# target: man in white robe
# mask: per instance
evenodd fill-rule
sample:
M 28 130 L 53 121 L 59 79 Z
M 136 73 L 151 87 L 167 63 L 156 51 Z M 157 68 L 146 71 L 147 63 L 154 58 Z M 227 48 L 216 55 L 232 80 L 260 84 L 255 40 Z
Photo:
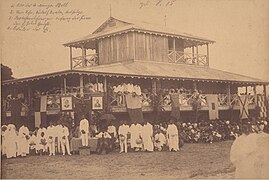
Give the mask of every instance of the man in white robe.
M 23 157 L 27 155 L 28 153 L 29 155 L 29 143 L 28 141 L 30 137 L 29 134 L 29 129 L 25 126 L 24 125 L 19 128 L 18 139 L 18 154 L 16 155 L 21 155 Z
M 67 150 L 67 154 L 70 155 L 71 155 L 70 151 L 69 138 L 68 139 L 69 135 L 69 130 L 66 126 L 62 125 L 61 124 L 61 128 L 59 133 L 61 137 L 60 142 L 61 140 L 61 147 L 63 155 L 65 155 L 65 154 Z
M 147 151 L 152 152 L 154 150 L 153 141 L 153 126 L 148 122 L 145 124 L 144 125 L 142 129 L 142 133 L 141 134 L 143 142 L 143 147 L 144 151 Z
M 55 125 L 54 127 L 51 121 L 50 124 L 47 128 L 46 135 L 47 139 L 46 137 L 48 143 L 47 144 L 49 151 L 49 156 L 54 155 L 55 155 Z
M 167 133 L 167 139 L 170 152 L 171 151 L 178 151 L 179 149 L 179 145 L 178 130 L 176 125 L 171 121 L 170 122 L 169 126 L 168 124 Z
M 120 149 L 120 153 L 124 152 L 127 153 L 127 134 L 128 134 L 130 130 L 129 125 L 125 125 L 127 124 L 125 122 L 121 122 L 123 123 L 119 126 L 118 134 L 119 134 Z
M 82 118 L 80 122 L 80 129 L 82 142 L 82 146 L 88 146 L 89 130 L 89 121 L 84 117 L 86 116 L 82 116 Z
M 16 157 L 17 149 L 17 138 L 16 129 L 15 125 L 11 124 L 10 124 L 7 126 L 8 128 L 5 134 L 6 146 L 6 154 L 7 158 L 9 158 Z
M 132 148 L 136 151 L 138 151 L 142 149 L 142 137 L 141 139 L 142 127 L 143 129 L 142 125 L 136 122 L 133 123 L 135 124 L 132 124 L 130 128 L 131 138 L 131 148 Z

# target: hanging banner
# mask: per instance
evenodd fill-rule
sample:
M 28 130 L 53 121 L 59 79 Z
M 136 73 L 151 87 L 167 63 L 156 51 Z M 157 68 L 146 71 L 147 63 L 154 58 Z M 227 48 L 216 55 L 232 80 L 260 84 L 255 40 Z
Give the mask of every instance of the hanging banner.
M 248 95 L 240 95 L 239 97 L 240 105 L 239 103 L 240 107 L 240 119 L 247 119 L 249 117 L 248 106 Z
M 46 112 L 47 110 L 47 96 L 41 96 L 40 101 L 40 112 Z
M 219 115 L 218 102 L 218 95 L 210 94 L 212 95 L 207 95 L 206 98 L 209 110 L 209 119 L 212 120 L 219 119 Z

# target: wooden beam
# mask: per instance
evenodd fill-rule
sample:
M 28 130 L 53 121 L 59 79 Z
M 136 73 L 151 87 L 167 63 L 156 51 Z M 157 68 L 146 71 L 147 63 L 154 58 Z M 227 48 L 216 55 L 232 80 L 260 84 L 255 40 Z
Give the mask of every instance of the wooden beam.
M 64 88 L 64 94 L 68 93 L 66 91 L 67 88 L 66 85 L 66 78 L 65 76 L 63 80 Z
M 256 107 L 257 105 L 257 94 L 256 85 L 253 86 L 254 96 L 254 100 Z
M 207 59 L 207 64 L 209 67 L 209 44 L 208 43 L 206 44 L 207 48 L 207 56 L 206 61 Z
M 70 45 L 70 68 L 72 71 L 73 67 L 73 62 L 72 51 L 72 47 Z
M 192 46 L 192 60 L 193 64 L 195 61 L 194 58 L 195 60 L 194 50 L 194 46 Z
M 80 78 L 80 94 L 82 98 L 84 92 L 84 88 L 83 75 L 81 75 Z
M 269 116 L 269 111 L 267 98 L 266 85 L 263 85 L 263 88 L 265 100 L 265 104 L 267 112 L 267 119 Z
M 176 42 L 174 37 L 173 40 L 173 47 L 174 57 L 174 61 L 176 61 Z
M 108 100 L 107 85 L 107 80 L 106 75 L 103 80 L 103 84 L 104 94 L 104 107 L 106 112 L 108 112 Z
M 83 57 L 82 62 L 82 67 L 85 67 L 86 65 L 86 48 L 84 47 L 82 47 L 82 59 Z
M 227 89 L 227 99 L 228 105 L 231 109 L 231 89 L 230 84 L 228 84 Z
M 197 63 L 196 61 L 197 65 L 199 65 L 199 57 L 198 44 L 196 46 L 196 59 Z
M 136 42 L 135 39 L 135 32 L 133 32 L 133 57 L 134 61 L 136 59 L 136 55 L 135 52 L 136 54 L 135 47 L 136 49 L 135 42 Z

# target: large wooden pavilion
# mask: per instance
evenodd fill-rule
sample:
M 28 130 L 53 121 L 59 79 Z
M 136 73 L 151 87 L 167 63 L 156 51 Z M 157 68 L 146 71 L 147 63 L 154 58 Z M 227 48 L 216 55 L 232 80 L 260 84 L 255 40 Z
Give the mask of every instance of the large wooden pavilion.
M 213 94 L 218 96 L 218 109 L 220 118 L 231 118 L 231 113 L 239 117 L 242 106 L 241 100 L 238 94 L 238 87 L 253 87 L 254 93 L 250 94 L 246 91 L 247 107 L 250 115 L 257 115 L 259 96 L 264 105 L 267 105 L 266 98 L 266 86 L 268 82 L 258 79 L 215 69 L 209 67 L 209 45 L 216 43 L 211 40 L 157 26 L 141 23 L 126 21 L 110 17 L 91 34 L 74 41 L 69 42 L 63 45 L 70 48 L 70 69 L 63 71 L 24 78 L 10 80 L 2 82 L 2 120 L 7 123 L 12 122 L 20 125 L 23 121 L 30 127 L 39 126 L 40 124 L 47 125 L 48 121 L 56 121 L 63 112 L 69 114 L 76 122 L 80 115 L 86 112 L 96 112 L 101 111 L 114 114 L 119 119 L 128 119 L 125 97 L 125 93 L 117 88 L 124 85 L 140 87 L 141 91 L 142 110 L 145 118 L 156 119 L 156 108 L 169 115 L 172 107 L 169 93 L 180 93 L 180 110 L 182 114 L 182 120 L 192 118 L 193 110 L 192 100 L 195 92 L 199 93 L 200 106 L 199 110 L 207 119 L 210 106 L 207 101 L 207 96 Z M 259 95 L 255 92 L 256 86 L 264 85 L 264 93 Z M 94 107 L 92 100 L 97 99 L 102 101 L 102 108 Z M 64 103 L 72 96 L 72 108 L 64 107 Z M 74 49 L 81 49 L 81 56 L 77 57 L 72 56 Z M 38 112 L 42 114 L 37 122 L 36 117 Z M 17 110 L 12 109 L 12 104 L 18 106 Z M 200 54 L 200 49 L 204 49 L 205 54 Z M 87 110 L 81 112 L 83 108 Z M 17 104 L 12 101 L 17 101 Z

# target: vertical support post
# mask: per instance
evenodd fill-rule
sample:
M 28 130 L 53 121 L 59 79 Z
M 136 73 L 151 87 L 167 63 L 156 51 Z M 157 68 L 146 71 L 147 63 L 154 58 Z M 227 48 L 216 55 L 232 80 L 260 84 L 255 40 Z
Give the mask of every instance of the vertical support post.
M 193 84 L 193 90 L 197 90 L 197 82 L 194 81 Z
M 96 78 L 97 90 L 98 93 L 99 91 L 99 89 L 98 85 L 99 81 L 98 80 L 98 75 Z
M 82 98 L 84 91 L 84 83 L 83 80 L 84 82 L 83 76 L 82 74 L 80 77 L 80 95 Z
M 248 95 L 248 86 L 246 86 L 245 89 L 245 94 Z
M 27 90 L 27 94 L 28 98 L 29 110 L 30 108 L 31 106 L 32 108 L 31 103 L 32 105 L 31 98 L 31 89 L 29 84 L 28 83 Z
M 157 83 L 156 79 L 153 79 L 152 82 L 152 92 L 153 94 L 157 94 Z
M 133 57 L 134 61 L 136 58 L 136 54 L 135 49 L 136 49 L 135 44 L 136 40 L 135 42 L 135 32 L 133 32 L 133 43 L 132 41 L 133 45 Z
M 267 98 L 266 85 L 263 85 L 263 88 L 265 100 L 265 104 L 267 112 L 267 120 L 269 116 L 269 111 Z
M 254 101 L 256 107 L 257 105 L 257 94 L 256 85 L 254 85 L 253 87 L 254 97 Z
M 198 49 L 198 43 L 196 46 L 196 62 L 198 66 L 199 64 L 199 55 L 198 52 L 199 54 Z
M 85 67 L 86 65 L 86 48 L 84 47 L 82 47 L 82 67 Z
M 207 63 L 206 61 L 207 66 L 209 66 L 209 44 L 208 43 L 206 44 L 207 48 L 207 55 L 206 59 Z
M 103 81 L 104 95 L 104 103 L 105 111 L 108 112 L 108 107 L 109 109 L 108 104 L 108 99 L 107 84 L 107 79 L 105 75 Z
M 174 58 L 175 63 L 176 61 L 176 42 L 174 37 L 173 40 L 173 48 Z
M 228 84 L 227 89 L 227 100 L 229 108 L 231 108 L 231 89 L 230 84 Z
M 64 88 L 64 94 L 68 93 L 66 91 L 67 88 L 66 85 L 66 78 L 65 76 L 63 80 Z
M 72 71 L 73 67 L 73 62 L 72 51 L 72 47 L 70 45 L 70 68 Z
M 194 46 L 192 46 L 192 63 L 195 64 L 195 59 L 194 50 Z

